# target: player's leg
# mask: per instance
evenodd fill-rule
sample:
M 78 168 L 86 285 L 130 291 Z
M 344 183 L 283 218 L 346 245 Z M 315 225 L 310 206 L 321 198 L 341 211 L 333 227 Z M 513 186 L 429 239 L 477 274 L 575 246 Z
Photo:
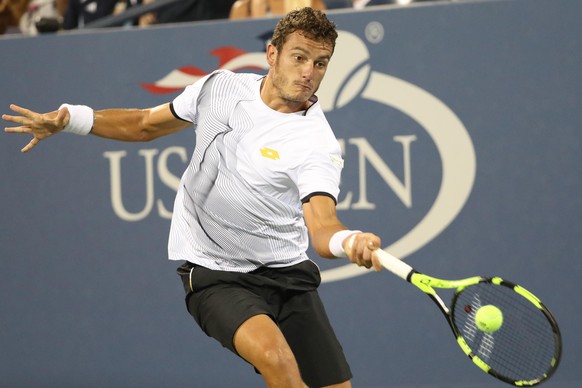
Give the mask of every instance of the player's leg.
M 239 355 L 257 368 L 263 377 L 268 387 L 272 388 L 277 387 L 307 387 L 302 381 L 298 366 L 292 351 L 279 328 L 269 316 L 262 314 L 251 317 L 239 327 L 234 336 L 234 346 Z
M 339 342 L 329 321 L 323 305 L 316 290 L 303 293 L 299 293 L 289 298 L 284 305 L 282 312 L 277 318 L 282 331 L 298 362 L 303 380 L 310 386 L 319 387 L 326 387 L 347 388 L 351 387 L 351 371 Z
M 270 306 L 260 294 L 266 287 L 262 287 L 262 282 L 251 275 L 209 270 L 205 268 L 187 263 L 178 269 L 186 291 L 186 302 L 188 310 L 205 333 L 253 365 L 262 375 L 269 387 L 304 387 L 295 358 L 281 331 L 272 319 L 273 314 Z

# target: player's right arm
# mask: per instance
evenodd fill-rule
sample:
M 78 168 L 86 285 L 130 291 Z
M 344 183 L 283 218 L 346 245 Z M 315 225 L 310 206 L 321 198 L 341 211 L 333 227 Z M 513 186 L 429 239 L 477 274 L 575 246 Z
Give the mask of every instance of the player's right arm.
M 170 108 L 170 104 L 166 103 L 152 108 L 144 109 L 109 109 L 92 112 L 90 128 L 90 133 L 97 136 L 110 139 L 125 141 L 149 141 L 178 131 L 192 124 L 176 118 Z M 71 111 L 65 106 L 58 110 L 46 113 L 38 113 L 12 104 L 10 108 L 19 115 L 1 115 L 3 119 L 20 125 L 16 127 L 5 128 L 5 132 L 14 133 L 28 133 L 34 137 L 20 152 L 26 152 L 32 149 L 42 140 L 62 131 L 70 123 L 72 114 L 79 114 Z

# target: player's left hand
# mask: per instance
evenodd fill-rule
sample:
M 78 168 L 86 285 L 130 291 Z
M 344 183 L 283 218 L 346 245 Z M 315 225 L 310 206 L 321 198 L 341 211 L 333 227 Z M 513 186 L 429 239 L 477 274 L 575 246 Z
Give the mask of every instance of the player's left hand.
M 69 118 L 69 111 L 65 108 L 51 112 L 42 114 L 13 104 L 9 108 L 20 115 L 16 116 L 3 114 L 1 119 L 18 124 L 21 126 L 5 128 L 5 132 L 12 133 L 24 133 L 33 135 L 33 138 L 20 152 L 27 152 L 36 146 L 40 141 L 61 131 L 67 123 Z

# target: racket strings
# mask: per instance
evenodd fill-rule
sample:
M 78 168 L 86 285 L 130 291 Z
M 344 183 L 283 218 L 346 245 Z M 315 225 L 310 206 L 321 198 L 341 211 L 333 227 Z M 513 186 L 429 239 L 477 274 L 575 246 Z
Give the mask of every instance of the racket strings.
M 455 326 L 473 353 L 489 366 L 492 373 L 502 376 L 511 381 L 532 381 L 545 378 L 548 373 L 555 367 L 555 360 L 558 356 L 559 348 L 555 331 L 547 316 L 532 303 L 509 287 L 483 282 L 466 288 L 456 296 L 454 303 L 452 317 Z M 475 315 L 479 308 L 491 304 L 502 310 L 503 322 L 500 328 L 496 331 L 489 333 L 481 331 L 475 323 Z

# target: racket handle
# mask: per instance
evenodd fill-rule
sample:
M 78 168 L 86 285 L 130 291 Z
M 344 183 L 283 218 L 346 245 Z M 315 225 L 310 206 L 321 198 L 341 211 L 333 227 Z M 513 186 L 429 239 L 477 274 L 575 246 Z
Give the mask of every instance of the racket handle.
M 380 248 L 374 251 L 379 259 L 383 267 L 405 280 L 408 281 L 408 275 L 415 270 L 412 267 L 401 260 Z M 357 235 L 353 234 L 348 239 L 347 243 L 348 249 L 352 249 L 353 242 L 356 236 Z
M 410 273 L 414 271 L 412 267 L 400 259 L 394 256 L 380 248 L 375 251 L 374 252 L 379 259 L 383 267 L 405 280 L 407 280 Z

